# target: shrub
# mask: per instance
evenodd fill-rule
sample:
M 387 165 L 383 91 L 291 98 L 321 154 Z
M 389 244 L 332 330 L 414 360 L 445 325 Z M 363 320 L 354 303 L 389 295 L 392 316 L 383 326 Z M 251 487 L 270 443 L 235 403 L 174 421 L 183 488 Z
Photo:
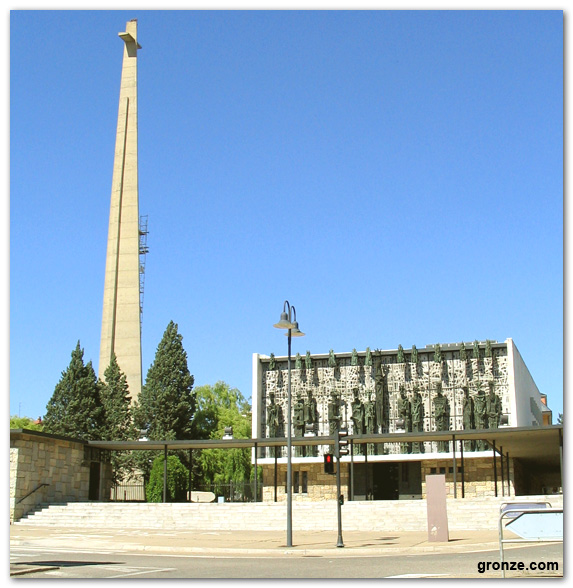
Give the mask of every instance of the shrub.
M 186 498 L 188 487 L 188 470 L 176 456 L 168 456 L 167 461 L 167 502 L 184 502 Z M 163 497 L 164 457 L 157 457 L 153 462 L 149 481 L 146 486 L 146 498 L 148 502 L 163 502 Z

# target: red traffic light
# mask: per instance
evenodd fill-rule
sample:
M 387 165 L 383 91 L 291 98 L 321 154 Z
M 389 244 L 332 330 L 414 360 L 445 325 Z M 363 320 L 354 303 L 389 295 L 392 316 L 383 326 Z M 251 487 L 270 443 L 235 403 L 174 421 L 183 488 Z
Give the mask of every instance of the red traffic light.
M 326 453 L 328 454 L 324 454 L 324 472 L 328 474 L 333 474 L 334 472 L 334 455 L 330 453 Z

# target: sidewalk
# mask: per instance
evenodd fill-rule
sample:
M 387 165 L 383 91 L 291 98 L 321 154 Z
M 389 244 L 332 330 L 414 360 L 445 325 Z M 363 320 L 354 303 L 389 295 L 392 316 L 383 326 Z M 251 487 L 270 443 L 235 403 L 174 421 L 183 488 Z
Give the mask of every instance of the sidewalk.
M 248 556 L 268 557 L 287 556 L 336 556 L 341 557 L 401 554 L 408 555 L 419 553 L 445 553 L 495 550 L 499 548 L 497 531 L 451 531 L 447 543 L 429 542 L 427 532 L 403 532 L 391 533 L 351 531 L 343 532 L 344 548 L 336 547 L 338 536 L 337 531 L 293 531 L 292 537 L 293 547 L 286 547 L 286 532 L 264 531 L 172 531 L 148 529 L 99 529 L 39 527 L 10 525 L 10 547 L 16 546 L 88 550 L 147 552 L 179 554 Z
M 130 552 L 135 553 L 182 555 L 193 555 L 207 557 L 255 557 L 260 558 L 275 557 L 325 557 L 349 558 L 363 556 L 401 556 L 430 554 L 478 553 L 482 551 L 498 552 L 499 544 L 497 531 L 451 531 L 448 542 L 428 542 L 427 532 L 399 532 L 393 533 L 349 531 L 343 533 L 344 548 L 336 547 L 338 536 L 337 531 L 293 531 L 293 547 L 286 547 L 286 532 L 264 531 L 186 531 L 157 529 L 63 528 L 39 526 L 10 525 L 10 551 L 17 557 L 18 547 L 62 551 L 113 554 Z M 10 566 L 10 576 L 18 576 L 59 567 L 48 563 L 42 565 L 12 562 Z M 505 545 L 505 551 L 518 545 Z M 506 531 L 504 537 L 509 539 L 510 533 Z M 466 577 L 479 577 L 471 574 Z

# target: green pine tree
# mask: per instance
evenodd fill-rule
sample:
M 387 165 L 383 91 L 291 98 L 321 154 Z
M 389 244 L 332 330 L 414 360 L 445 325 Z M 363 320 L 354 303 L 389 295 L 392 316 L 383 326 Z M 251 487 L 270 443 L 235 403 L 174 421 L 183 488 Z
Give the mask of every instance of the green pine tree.
M 157 349 L 154 361 L 148 371 L 146 381 L 140 394 L 135 409 L 135 422 L 138 429 L 147 429 L 147 436 L 150 440 L 171 439 L 190 439 L 192 435 L 192 423 L 196 405 L 193 389 L 194 378 L 189 372 L 186 353 L 183 348 L 182 337 L 178 332 L 177 325 L 171 320 Z
M 100 397 L 98 382 L 91 361 L 84 365 L 83 358 L 84 351 L 79 342 L 71 355 L 71 360 L 69 365 L 62 375 L 46 408 L 46 415 L 44 421 L 44 432 L 72 437 L 87 440 L 102 440 L 105 414 Z
M 113 354 L 109 365 L 104 372 L 105 382 L 101 383 L 100 395 L 105 411 L 105 428 L 103 432 L 103 436 L 104 440 L 111 440 L 118 441 L 135 439 L 135 430 L 132 419 L 131 410 L 131 400 L 126 376 L 121 370 L 116 358 L 115 354 Z
M 103 434 L 103 440 L 118 441 L 137 439 L 136 430 L 133 424 L 131 406 L 131 400 L 126 376 L 119 367 L 115 354 L 113 354 L 109 365 L 104 373 L 105 382 L 100 383 L 100 394 L 105 413 L 105 422 Z M 129 475 L 134 470 L 134 461 L 132 453 L 128 451 L 111 451 L 111 460 L 114 482 L 118 483 Z

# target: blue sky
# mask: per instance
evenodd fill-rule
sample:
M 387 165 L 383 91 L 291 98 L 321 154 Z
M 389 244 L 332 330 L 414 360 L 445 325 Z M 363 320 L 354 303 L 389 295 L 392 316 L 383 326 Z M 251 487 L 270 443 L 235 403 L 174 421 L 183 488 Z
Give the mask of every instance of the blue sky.
M 555 417 L 563 408 L 563 16 L 561 11 L 359 11 L 16 11 L 10 19 L 10 414 L 41 416 L 78 340 L 97 371 L 98 362 L 109 205 L 123 44 L 117 35 L 131 18 L 139 19 L 139 156 L 140 214 L 148 215 L 149 229 L 142 336 L 144 379 L 169 320 L 177 322 L 197 386 L 223 380 L 250 398 L 252 353 L 286 355 L 286 337 L 273 327 L 287 298 L 295 307 L 304 338 L 293 341 L 293 353 L 422 347 L 434 343 L 513 338 L 541 392 L 546 393 Z

